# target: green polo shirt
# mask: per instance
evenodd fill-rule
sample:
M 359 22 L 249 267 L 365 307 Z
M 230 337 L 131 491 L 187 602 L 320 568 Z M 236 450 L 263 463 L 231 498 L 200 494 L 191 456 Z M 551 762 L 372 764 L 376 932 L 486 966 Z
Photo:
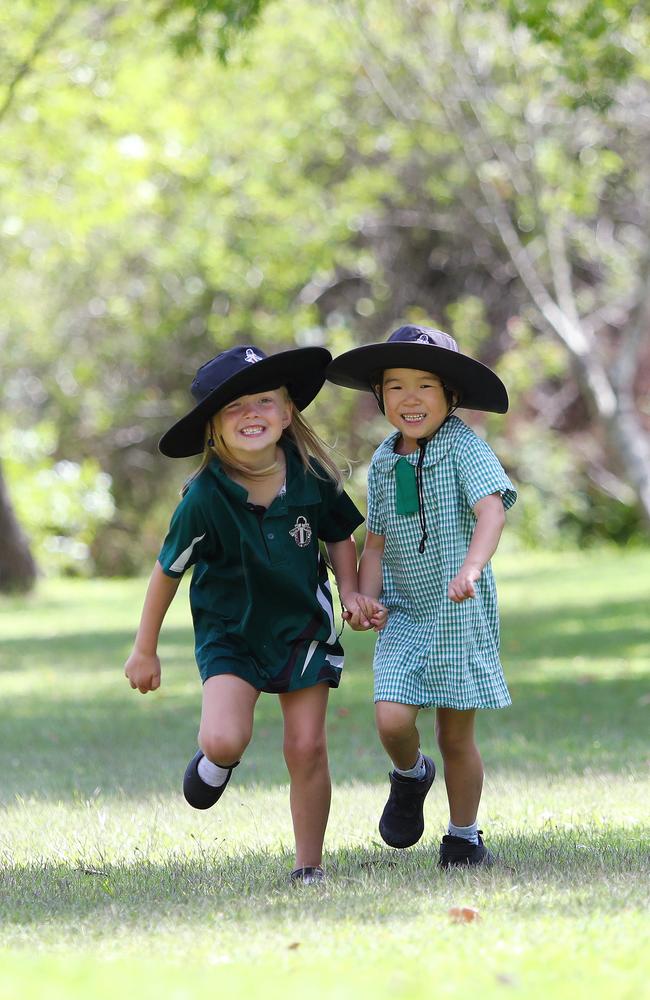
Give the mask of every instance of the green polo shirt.
M 158 559 L 165 574 L 178 578 L 193 565 L 190 599 L 195 635 L 195 654 L 202 680 L 221 673 L 236 674 L 259 690 L 280 693 L 308 687 L 323 681 L 337 687 L 343 663 L 343 650 L 338 640 L 327 570 L 318 543 L 343 541 L 364 519 L 346 493 L 338 493 L 330 477 L 322 479 L 306 471 L 292 442 L 282 440 L 287 466 L 286 491 L 265 508 L 249 504 L 246 490 L 229 478 L 215 458 L 192 483 L 176 509 Z M 312 466 L 325 475 L 315 461 Z

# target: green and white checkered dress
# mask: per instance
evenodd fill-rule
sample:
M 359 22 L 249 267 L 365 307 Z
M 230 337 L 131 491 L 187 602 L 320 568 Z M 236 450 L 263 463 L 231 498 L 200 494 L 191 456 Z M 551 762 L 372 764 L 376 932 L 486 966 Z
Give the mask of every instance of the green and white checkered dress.
M 371 532 L 385 536 L 382 600 L 389 610 L 387 626 L 379 633 L 374 657 L 375 701 L 391 701 L 423 707 L 441 706 L 460 710 L 505 707 L 511 703 L 499 657 L 499 624 L 495 583 L 490 563 L 475 586 L 476 598 L 456 604 L 447 597 L 447 586 L 464 561 L 476 522 L 472 507 L 484 496 L 499 492 L 506 510 L 514 504 L 517 493 L 490 447 L 457 417 L 451 416 L 427 445 L 423 466 L 423 484 L 428 538 L 424 554 L 418 551 L 421 535 L 418 514 L 396 514 L 395 465 L 403 457 L 416 466 L 419 452 L 401 456 L 393 451 L 399 432 L 392 433 L 376 450 L 369 469 L 367 527 Z

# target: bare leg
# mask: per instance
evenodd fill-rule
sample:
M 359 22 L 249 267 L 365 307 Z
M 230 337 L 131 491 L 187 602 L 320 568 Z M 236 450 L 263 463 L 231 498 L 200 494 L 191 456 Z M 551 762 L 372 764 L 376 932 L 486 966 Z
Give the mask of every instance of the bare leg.
M 420 742 L 416 721 L 419 710 L 418 706 L 406 705 L 394 702 L 381 702 L 376 702 L 376 725 L 381 741 L 393 764 L 402 770 L 407 770 L 413 767 L 418 759 L 418 753 Z
M 461 711 L 448 708 L 437 708 L 436 713 L 436 734 L 444 765 L 444 774 L 450 810 L 450 820 L 456 826 L 471 826 L 476 820 L 483 786 L 483 766 L 481 757 L 474 740 L 475 710 Z
M 201 721 L 198 739 L 199 746 L 207 758 L 214 763 L 226 767 L 239 761 L 250 741 L 252 733 L 254 709 L 260 693 L 245 681 L 234 675 L 227 674 L 211 677 L 204 683 Z
M 284 754 L 290 776 L 290 802 L 296 847 L 296 868 L 321 865 L 324 836 L 330 809 L 331 787 L 328 763 L 325 721 L 329 690 L 328 684 L 321 683 L 309 688 L 279 696 L 284 718 Z

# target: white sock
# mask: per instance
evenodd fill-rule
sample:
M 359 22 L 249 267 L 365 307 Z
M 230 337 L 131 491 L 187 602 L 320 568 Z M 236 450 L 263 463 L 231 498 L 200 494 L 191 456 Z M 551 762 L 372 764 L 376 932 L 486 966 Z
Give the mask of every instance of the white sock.
M 200 760 L 197 766 L 197 772 L 202 781 L 212 787 L 220 787 L 227 779 L 232 767 L 223 767 L 210 761 L 207 757 L 203 756 Z
M 418 751 L 418 757 L 412 768 L 404 770 L 394 766 L 394 772 L 402 777 L 411 778 L 418 780 L 422 780 L 426 774 L 426 768 L 424 758 L 420 750 Z
M 452 836 L 458 837 L 465 839 L 478 846 L 478 825 L 477 821 L 468 826 L 463 827 L 455 826 L 450 820 L 448 827 L 448 834 Z

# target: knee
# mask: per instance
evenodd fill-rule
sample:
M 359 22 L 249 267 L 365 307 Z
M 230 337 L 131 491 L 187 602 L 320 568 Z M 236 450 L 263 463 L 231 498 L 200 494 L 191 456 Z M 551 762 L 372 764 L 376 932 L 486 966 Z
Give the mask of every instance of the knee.
M 401 710 L 402 706 L 388 702 L 376 704 L 376 723 L 379 736 L 384 743 L 391 743 L 398 742 L 409 736 L 414 723 L 411 714 L 407 715 Z
M 250 734 L 235 731 L 221 732 L 208 731 L 200 729 L 198 741 L 204 754 L 212 762 L 223 765 L 228 765 L 240 760 L 250 740 Z
M 437 725 L 436 728 L 436 736 L 439 749 L 443 758 L 450 758 L 463 756 L 469 753 L 474 752 L 475 746 L 473 734 L 461 731 L 448 730 Z
M 327 765 L 327 745 L 325 732 L 313 734 L 297 734 L 285 735 L 283 749 L 285 761 L 290 772 L 298 770 L 305 771 L 313 771 Z

